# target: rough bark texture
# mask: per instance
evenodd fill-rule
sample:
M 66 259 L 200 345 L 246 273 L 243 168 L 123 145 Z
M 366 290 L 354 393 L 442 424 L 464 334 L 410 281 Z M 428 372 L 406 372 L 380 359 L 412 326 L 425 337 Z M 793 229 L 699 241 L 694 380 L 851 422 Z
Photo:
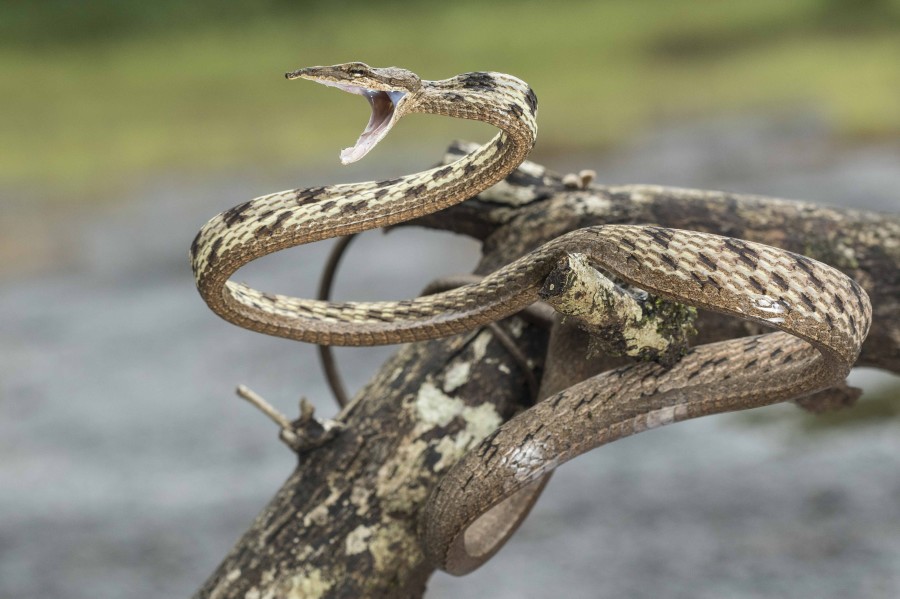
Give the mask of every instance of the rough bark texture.
M 417 535 L 419 511 L 437 479 L 468 450 L 530 401 L 530 396 L 517 363 L 487 329 L 452 338 L 406 346 L 382 368 L 342 417 L 347 428 L 323 446 L 300 453 L 298 467 L 196 596 L 260 599 L 275 597 L 421 597 L 432 569 L 423 561 Z M 608 223 L 653 223 L 668 227 L 708 231 L 789 249 L 835 266 L 859 282 L 873 301 L 874 323 L 858 363 L 900 372 L 900 216 L 819 207 L 812 204 L 753 196 L 642 185 L 581 187 L 532 163 L 526 163 L 501 184 L 460 205 L 410 224 L 450 230 L 483 240 L 484 257 L 476 272 L 487 273 L 561 233 L 582 227 Z M 588 337 L 578 330 L 557 337 L 555 352 L 569 352 L 572 373 L 553 372 L 548 387 L 559 388 L 622 360 L 599 356 L 580 364 L 588 343 Z M 514 318 L 503 324 L 538 372 L 548 348 L 547 331 Z M 696 322 L 697 343 L 760 332 L 755 326 L 703 312 Z M 464 143 L 451 146 L 447 160 L 469 149 Z

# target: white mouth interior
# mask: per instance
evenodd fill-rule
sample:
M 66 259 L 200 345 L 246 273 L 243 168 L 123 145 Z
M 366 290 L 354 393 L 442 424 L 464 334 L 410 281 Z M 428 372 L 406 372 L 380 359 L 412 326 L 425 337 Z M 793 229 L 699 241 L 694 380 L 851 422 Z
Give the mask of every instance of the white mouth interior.
M 396 91 L 389 91 L 373 90 L 357 86 L 327 81 L 317 81 L 325 85 L 335 87 L 347 92 L 363 96 L 368 100 L 371 108 L 371 115 L 367 125 L 354 146 L 342 150 L 340 157 L 342 164 L 349 164 L 362 158 L 386 135 L 396 121 L 396 108 L 407 93 Z

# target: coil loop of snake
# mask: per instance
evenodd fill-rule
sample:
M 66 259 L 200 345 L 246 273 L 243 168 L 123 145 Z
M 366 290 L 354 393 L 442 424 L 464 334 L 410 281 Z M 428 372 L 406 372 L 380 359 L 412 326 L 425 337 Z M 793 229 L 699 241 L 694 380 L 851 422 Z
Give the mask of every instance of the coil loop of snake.
M 190 250 L 198 291 L 213 311 L 234 324 L 267 334 L 325 345 L 378 345 L 431 339 L 464 332 L 511 315 L 536 301 L 545 277 L 564 253 L 584 253 L 594 265 L 642 289 L 676 301 L 768 325 L 777 332 L 696 347 L 667 372 L 655 364 L 641 364 L 598 375 L 550 397 L 506 422 L 447 472 L 432 493 L 419 518 L 424 555 L 433 565 L 458 575 L 473 570 L 495 553 L 526 515 L 551 470 L 583 452 L 620 437 L 689 418 L 799 397 L 841 382 L 856 359 L 871 322 L 871 307 L 864 291 L 841 272 L 806 257 L 756 243 L 709 234 L 647 226 L 606 225 L 577 230 L 553 240 L 473 284 L 409 301 L 332 303 L 260 292 L 229 280 L 235 271 L 252 260 L 285 248 L 403 222 L 459 203 L 503 179 L 523 161 L 535 142 L 537 99 L 528 84 L 502 73 L 475 72 L 431 82 L 401 68 L 372 68 L 360 62 L 307 68 L 286 74 L 288 79 L 304 78 L 366 97 L 372 109 L 371 119 L 356 144 L 340 154 L 344 164 L 360 159 L 375 146 L 404 114 L 427 113 L 484 121 L 501 129 L 491 141 L 451 164 L 389 180 L 290 190 L 259 197 L 217 215 L 200 230 Z

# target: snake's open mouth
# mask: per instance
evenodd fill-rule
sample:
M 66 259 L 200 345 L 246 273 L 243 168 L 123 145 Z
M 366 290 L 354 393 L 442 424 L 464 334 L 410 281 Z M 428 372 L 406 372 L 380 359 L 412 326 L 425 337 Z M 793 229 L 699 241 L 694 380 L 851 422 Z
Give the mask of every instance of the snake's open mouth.
M 366 155 L 387 133 L 397 120 L 396 109 L 407 94 L 401 91 L 389 91 L 375 90 L 357 86 L 324 80 L 319 80 L 316 82 L 329 86 L 335 87 L 347 92 L 363 96 L 368 100 L 371 108 L 371 115 L 367 125 L 354 146 L 341 151 L 340 157 L 343 164 L 347 164 L 357 161 Z

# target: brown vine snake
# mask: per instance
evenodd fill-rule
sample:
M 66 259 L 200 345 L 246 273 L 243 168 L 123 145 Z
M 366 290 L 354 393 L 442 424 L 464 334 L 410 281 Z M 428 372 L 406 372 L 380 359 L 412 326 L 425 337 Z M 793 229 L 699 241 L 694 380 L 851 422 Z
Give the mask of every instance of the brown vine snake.
M 289 79 L 304 78 L 366 97 L 372 108 L 371 120 L 355 145 L 341 153 L 343 163 L 356 161 L 370 151 L 402 116 L 416 112 L 480 120 L 502 130 L 491 141 L 455 162 L 392 180 L 290 190 L 259 197 L 217 215 L 199 231 L 190 252 L 199 293 L 214 312 L 239 326 L 277 336 L 326 345 L 376 345 L 431 339 L 463 332 L 514 314 L 537 300 L 542 281 L 564 253 L 581 253 L 598 267 L 635 286 L 673 300 L 768 325 L 781 331 L 696 347 L 669 371 L 654 364 L 639 364 L 599 375 L 550 397 L 502 425 L 448 471 L 432 493 L 421 515 L 422 550 L 433 565 L 459 575 L 478 567 L 500 547 L 527 512 L 545 475 L 558 465 L 594 447 L 632 433 L 697 416 L 773 403 L 811 393 L 842 381 L 856 359 L 871 322 L 871 306 L 863 289 L 837 270 L 802 256 L 756 243 L 708 234 L 649 226 L 607 225 L 577 230 L 553 240 L 473 284 L 409 301 L 332 303 L 261 292 L 228 280 L 242 265 L 280 249 L 403 222 L 456 204 L 505 178 L 523 160 L 535 142 L 537 99 L 528 84 L 501 73 L 468 73 L 440 81 L 424 81 L 408 70 L 350 63 L 326 67 L 310 67 L 286 74 Z

